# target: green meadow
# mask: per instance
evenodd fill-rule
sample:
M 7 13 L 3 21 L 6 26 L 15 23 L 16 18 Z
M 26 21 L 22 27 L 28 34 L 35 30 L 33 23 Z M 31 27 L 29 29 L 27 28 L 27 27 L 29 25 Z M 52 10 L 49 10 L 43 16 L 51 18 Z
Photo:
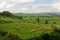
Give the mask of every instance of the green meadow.
M 15 16 L 6 16 L 4 13 L 3 17 L 1 14 L 0 17 L 0 40 L 60 40 L 60 17 L 55 15 L 49 14 L 41 14 L 43 13 L 39 14 L 18 14 L 20 13 L 14 14 L 15 13 L 11 14 Z

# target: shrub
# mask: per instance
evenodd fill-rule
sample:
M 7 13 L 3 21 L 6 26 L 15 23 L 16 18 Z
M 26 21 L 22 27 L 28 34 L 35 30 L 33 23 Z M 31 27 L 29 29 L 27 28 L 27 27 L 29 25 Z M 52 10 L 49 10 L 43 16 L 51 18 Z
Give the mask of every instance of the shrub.
M 7 32 L 0 30 L 0 34 L 1 36 L 5 36 L 8 32 Z
M 48 24 L 48 21 L 46 19 L 45 24 Z
M 21 38 L 16 35 L 9 33 L 7 37 L 8 40 L 23 40 Z

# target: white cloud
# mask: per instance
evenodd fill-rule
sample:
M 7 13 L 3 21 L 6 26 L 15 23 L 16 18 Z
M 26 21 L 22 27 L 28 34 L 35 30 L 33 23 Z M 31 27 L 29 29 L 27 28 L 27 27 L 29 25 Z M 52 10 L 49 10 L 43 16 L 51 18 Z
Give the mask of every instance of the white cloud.
M 55 2 L 60 2 L 60 0 L 55 0 Z
M 56 9 L 60 10 L 60 3 L 53 3 L 52 6 L 54 8 L 58 8 Z
M 36 0 L 4 0 L 11 3 L 23 3 L 34 2 Z
M 6 8 L 10 8 L 14 6 L 14 4 L 9 4 L 6 6 Z
M 19 2 L 24 3 L 32 2 L 36 0 L 19 0 Z
M 11 12 L 25 12 L 25 13 L 28 12 L 28 13 L 37 13 L 37 12 L 54 12 L 55 11 L 55 12 L 60 12 L 60 0 L 55 0 L 55 2 L 50 4 L 31 4 L 30 2 L 34 2 L 35 0 L 19 0 L 17 1 L 17 0 L 5 0 L 0 3 L 0 11 L 4 11 L 4 10 L 7 10 Z M 22 4 L 25 4 L 25 5 L 22 5 Z M 19 3 L 17 4 L 17 3 Z M 25 3 L 26 3 L 26 4 Z
M 2 8 L 6 7 L 7 3 L 8 2 L 3 1 L 0 5 L 0 8 Z

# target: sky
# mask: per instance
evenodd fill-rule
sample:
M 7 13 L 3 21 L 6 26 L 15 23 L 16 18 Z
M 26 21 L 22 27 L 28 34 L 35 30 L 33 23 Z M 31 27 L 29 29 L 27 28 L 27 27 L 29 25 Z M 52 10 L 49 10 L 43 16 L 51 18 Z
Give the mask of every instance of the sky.
M 9 11 L 14 13 L 18 13 L 22 12 L 23 13 L 34 13 L 47 12 L 60 12 L 60 0 L 0 0 L 0 9 L 1 13 L 3 11 Z

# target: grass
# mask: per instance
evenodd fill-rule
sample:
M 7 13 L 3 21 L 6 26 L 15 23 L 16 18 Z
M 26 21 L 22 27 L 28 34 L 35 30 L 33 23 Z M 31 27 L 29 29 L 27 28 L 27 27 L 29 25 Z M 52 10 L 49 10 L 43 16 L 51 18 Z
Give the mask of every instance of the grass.
M 56 24 L 54 25 L 59 25 L 60 26 L 60 19 L 56 17 L 57 18 L 52 19 L 54 18 L 49 19 L 51 18 L 47 18 L 43 19 L 45 18 L 40 18 L 40 22 L 39 25 L 34 17 L 32 18 L 28 18 L 30 17 L 24 18 L 24 16 L 22 20 L 15 18 L 5 17 L 1 16 L 0 19 L 0 30 L 2 30 L 15 35 L 17 35 L 21 38 L 24 39 L 28 40 L 26 39 L 34 38 L 36 36 L 41 36 L 43 34 L 48 33 L 49 34 L 53 32 L 54 30 L 53 26 L 52 25 L 55 20 Z M 49 23 L 47 24 L 45 24 L 45 20 L 48 20 Z M 3 37 L 0 37 L 1 39 L 0 40 L 3 40 Z M 30 19 L 31 19 L 31 20 L 30 21 Z M 59 28 L 60 28 L 60 27 L 59 27 Z

